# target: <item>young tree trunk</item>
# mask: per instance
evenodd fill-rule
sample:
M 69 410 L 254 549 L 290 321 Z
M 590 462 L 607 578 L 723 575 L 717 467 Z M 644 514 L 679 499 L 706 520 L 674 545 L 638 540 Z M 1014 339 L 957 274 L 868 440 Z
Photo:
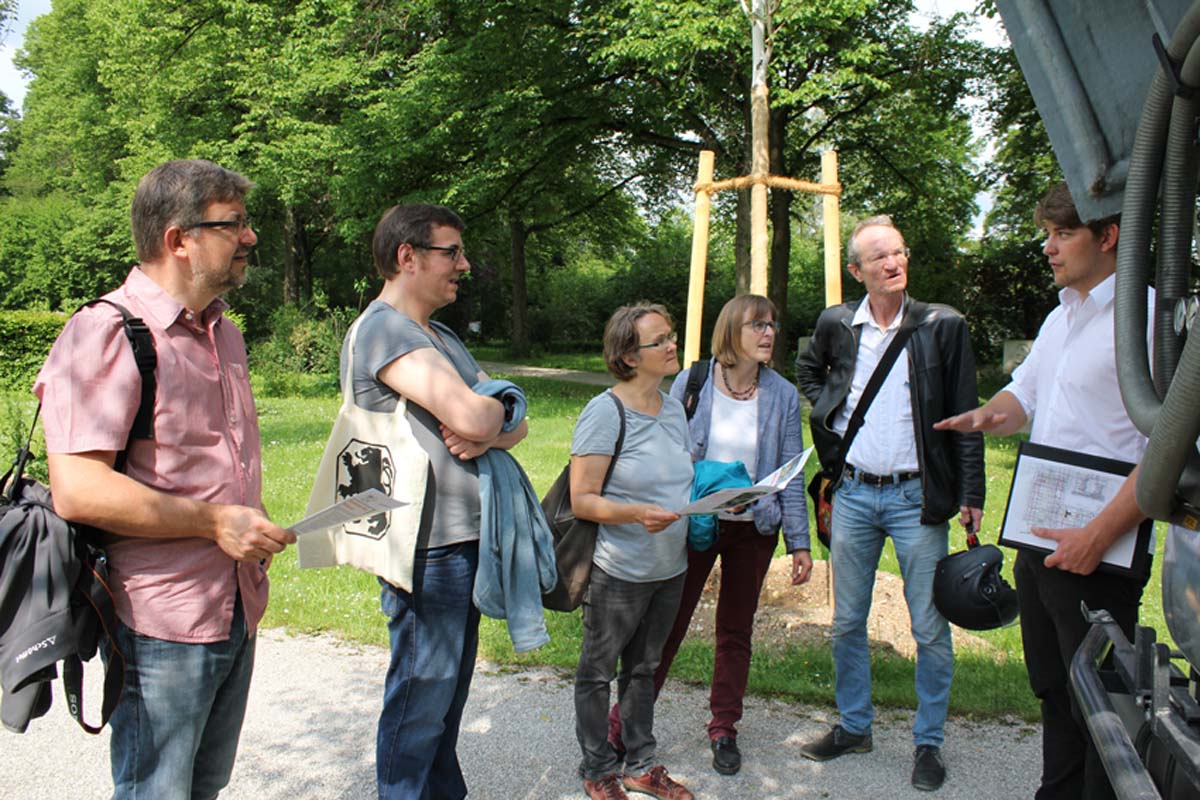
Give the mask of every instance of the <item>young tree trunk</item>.
M 512 325 L 511 346 L 514 355 L 527 355 L 530 348 L 527 314 L 528 299 L 526 281 L 526 265 L 525 248 L 527 233 L 524 223 L 515 211 L 510 211 L 509 223 L 511 246 L 512 290 L 511 321 Z

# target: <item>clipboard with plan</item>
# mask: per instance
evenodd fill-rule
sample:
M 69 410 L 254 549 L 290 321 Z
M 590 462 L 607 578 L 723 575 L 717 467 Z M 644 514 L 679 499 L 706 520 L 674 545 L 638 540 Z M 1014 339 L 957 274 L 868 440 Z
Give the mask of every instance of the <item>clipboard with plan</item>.
M 1057 542 L 1034 535 L 1031 528 L 1073 528 L 1085 526 L 1111 501 L 1134 467 L 1131 463 L 1023 441 L 1019 449 L 999 540 L 999 544 L 1049 554 L 1057 548 Z M 1120 537 L 1106 552 L 1097 571 L 1129 577 L 1142 577 L 1148 574 L 1154 545 L 1152 520 L 1148 519 Z

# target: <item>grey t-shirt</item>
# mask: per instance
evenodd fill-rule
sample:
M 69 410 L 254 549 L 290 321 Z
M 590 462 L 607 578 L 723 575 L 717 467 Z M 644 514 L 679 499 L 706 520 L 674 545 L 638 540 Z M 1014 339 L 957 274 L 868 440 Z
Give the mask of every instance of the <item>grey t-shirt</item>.
M 656 417 L 625 408 L 626 432 L 622 449 L 604 492 L 605 497 L 616 502 L 656 504 L 668 510 L 676 510 L 689 502 L 693 476 L 690 436 L 684 411 L 680 402 L 663 393 L 663 406 Z M 641 583 L 668 579 L 684 572 L 687 567 L 686 542 L 687 518 L 683 517 L 657 534 L 651 534 L 639 523 L 620 525 L 599 525 L 593 563 L 609 574 L 623 580 Z M 612 454 L 619 431 L 618 409 L 606 392 L 588 401 L 575 427 L 571 455 Z
M 387 413 L 395 411 L 399 395 L 377 378 L 379 371 L 399 357 L 418 349 L 432 347 L 446 357 L 469 386 L 477 382 L 480 367 L 451 329 L 438 322 L 430 323 L 438 335 L 432 336 L 416 322 L 383 301 L 377 300 L 371 303 L 360 317 L 354 355 L 353 391 L 356 405 L 366 410 Z M 429 455 L 430 469 L 417 544 L 419 550 L 479 539 L 480 498 L 477 467 L 473 460 L 464 461 L 452 455 L 444 444 L 437 419 L 426 409 L 409 399 L 406 414 L 418 442 Z M 344 380 L 348 340 L 343 343 L 341 362 Z

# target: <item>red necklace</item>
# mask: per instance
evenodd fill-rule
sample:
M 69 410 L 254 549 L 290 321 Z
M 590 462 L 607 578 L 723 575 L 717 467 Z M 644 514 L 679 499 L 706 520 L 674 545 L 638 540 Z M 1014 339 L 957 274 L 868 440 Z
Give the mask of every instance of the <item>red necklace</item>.
M 752 383 L 746 389 L 739 391 L 734 389 L 731 385 L 728 379 L 728 371 L 722 364 L 722 380 L 731 397 L 742 401 L 750 399 L 756 392 L 758 385 L 760 364 L 758 369 L 756 369 Z

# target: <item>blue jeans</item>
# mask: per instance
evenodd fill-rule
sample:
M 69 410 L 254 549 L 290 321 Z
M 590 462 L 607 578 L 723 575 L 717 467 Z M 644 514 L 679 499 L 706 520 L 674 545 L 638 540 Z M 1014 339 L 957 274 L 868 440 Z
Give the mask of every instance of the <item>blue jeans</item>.
M 471 599 L 478 559 L 478 542 L 474 541 L 416 552 L 411 594 L 382 581 L 381 608 L 388 618 L 391 658 L 385 681 L 383 707 L 378 724 L 376 761 L 378 797 L 382 800 L 453 800 L 466 797 L 467 790 L 456 752 L 459 728 L 474 669 L 480 616 Z
M 915 687 L 919 703 L 913 726 L 914 744 L 941 746 L 954 665 L 952 641 L 948 622 L 938 613 L 933 603 L 933 579 L 937 562 L 948 553 L 948 524 L 927 525 L 921 524 L 921 478 L 877 488 L 847 476 L 836 493 L 833 506 L 831 558 L 834 584 L 833 652 L 836 672 L 836 698 L 843 728 L 853 734 L 870 733 L 874 715 L 871 699 L 870 659 L 867 640 L 867 623 L 878 564 L 885 538 L 891 535 L 901 570 L 913 637 L 917 644 Z
M 664 644 L 673 626 L 684 587 L 686 573 L 665 580 L 640 583 L 621 580 L 593 565 L 583 607 L 583 638 L 574 687 L 577 737 L 582 751 L 581 775 L 592 781 L 620 771 L 615 751 L 607 744 L 611 681 L 617 677 L 619 710 L 625 749 L 625 773 L 637 777 L 655 765 L 656 742 L 653 731 L 655 697 L 654 678 Z
M 114 789 L 113 800 L 211 800 L 230 780 L 245 711 L 253 666 L 256 640 L 248 636 L 240 598 L 235 607 L 229 640 L 208 644 L 179 643 L 143 636 L 118 623 L 114 639 L 126 659 L 125 687 L 111 721 L 110 757 Z M 106 662 L 112 657 L 105 647 Z

